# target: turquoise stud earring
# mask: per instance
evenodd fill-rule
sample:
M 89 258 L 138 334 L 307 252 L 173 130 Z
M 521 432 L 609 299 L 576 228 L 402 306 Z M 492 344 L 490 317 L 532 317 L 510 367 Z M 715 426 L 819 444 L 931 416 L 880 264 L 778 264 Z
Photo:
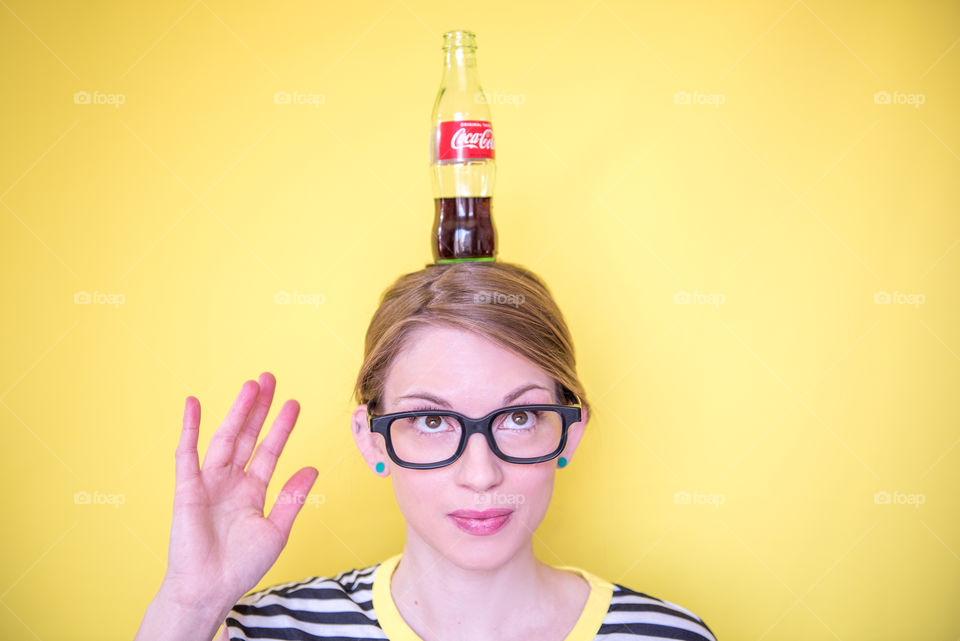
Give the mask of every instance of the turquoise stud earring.
M 377 473 L 381 473 L 385 470 L 385 466 L 383 462 L 378 462 L 376 465 L 376 471 Z
M 558 467 L 562 468 L 566 466 L 568 462 L 566 458 L 561 456 L 559 458 L 557 463 Z

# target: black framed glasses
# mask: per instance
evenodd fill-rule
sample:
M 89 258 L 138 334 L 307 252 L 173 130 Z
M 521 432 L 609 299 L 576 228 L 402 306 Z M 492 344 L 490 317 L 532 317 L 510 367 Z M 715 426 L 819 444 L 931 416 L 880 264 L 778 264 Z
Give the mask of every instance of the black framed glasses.
M 452 464 L 461 456 L 471 434 L 481 433 L 496 456 L 509 463 L 532 464 L 548 461 L 557 457 L 565 448 L 569 426 L 581 420 L 581 402 L 575 395 L 576 403 L 572 405 L 534 404 L 509 406 L 495 410 L 483 417 L 474 419 L 453 411 L 439 410 L 421 410 L 384 414 L 367 413 L 369 429 L 384 436 L 388 454 L 393 462 L 402 467 L 414 469 L 433 469 Z

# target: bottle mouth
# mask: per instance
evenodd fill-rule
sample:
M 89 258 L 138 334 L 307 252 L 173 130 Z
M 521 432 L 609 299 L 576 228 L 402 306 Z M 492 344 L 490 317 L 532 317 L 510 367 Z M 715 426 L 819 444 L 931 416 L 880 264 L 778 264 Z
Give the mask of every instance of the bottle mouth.
M 447 50 L 456 47 L 461 47 L 475 49 L 477 48 L 476 39 L 476 34 L 468 30 L 451 30 L 443 34 L 444 41 L 442 49 Z

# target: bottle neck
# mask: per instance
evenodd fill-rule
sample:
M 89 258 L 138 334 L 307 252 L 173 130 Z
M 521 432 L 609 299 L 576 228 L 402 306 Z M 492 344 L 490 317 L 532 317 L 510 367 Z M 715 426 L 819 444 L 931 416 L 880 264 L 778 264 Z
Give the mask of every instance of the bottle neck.
M 475 47 L 462 47 L 456 46 L 445 50 L 445 55 L 442 85 L 450 89 L 457 88 L 463 89 L 479 85 Z

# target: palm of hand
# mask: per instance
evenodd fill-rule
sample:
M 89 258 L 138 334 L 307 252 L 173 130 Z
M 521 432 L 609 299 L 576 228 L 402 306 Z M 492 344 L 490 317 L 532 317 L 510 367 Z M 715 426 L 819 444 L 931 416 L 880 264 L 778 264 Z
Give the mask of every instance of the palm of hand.
M 279 455 L 295 422 L 300 406 L 293 400 L 285 404 L 268 435 L 256 449 L 248 467 L 247 462 L 272 401 L 274 382 L 266 372 L 261 378 L 262 388 L 252 381 L 245 383 L 227 418 L 212 438 L 201 469 L 198 464 L 196 446 L 199 427 L 199 401 L 188 396 L 184 417 L 184 427 L 177 450 L 177 473 L 166 582 L 187 599 L 222 598 L 225 593 L 235 600 L 254 587 L 274 563 L 288 540 L 292 524 L 302 506 L 302 499 L 317 478 L 315 468 L 302 468 L 287 481 L 268 516 L 264 516 L 265 493 Z

